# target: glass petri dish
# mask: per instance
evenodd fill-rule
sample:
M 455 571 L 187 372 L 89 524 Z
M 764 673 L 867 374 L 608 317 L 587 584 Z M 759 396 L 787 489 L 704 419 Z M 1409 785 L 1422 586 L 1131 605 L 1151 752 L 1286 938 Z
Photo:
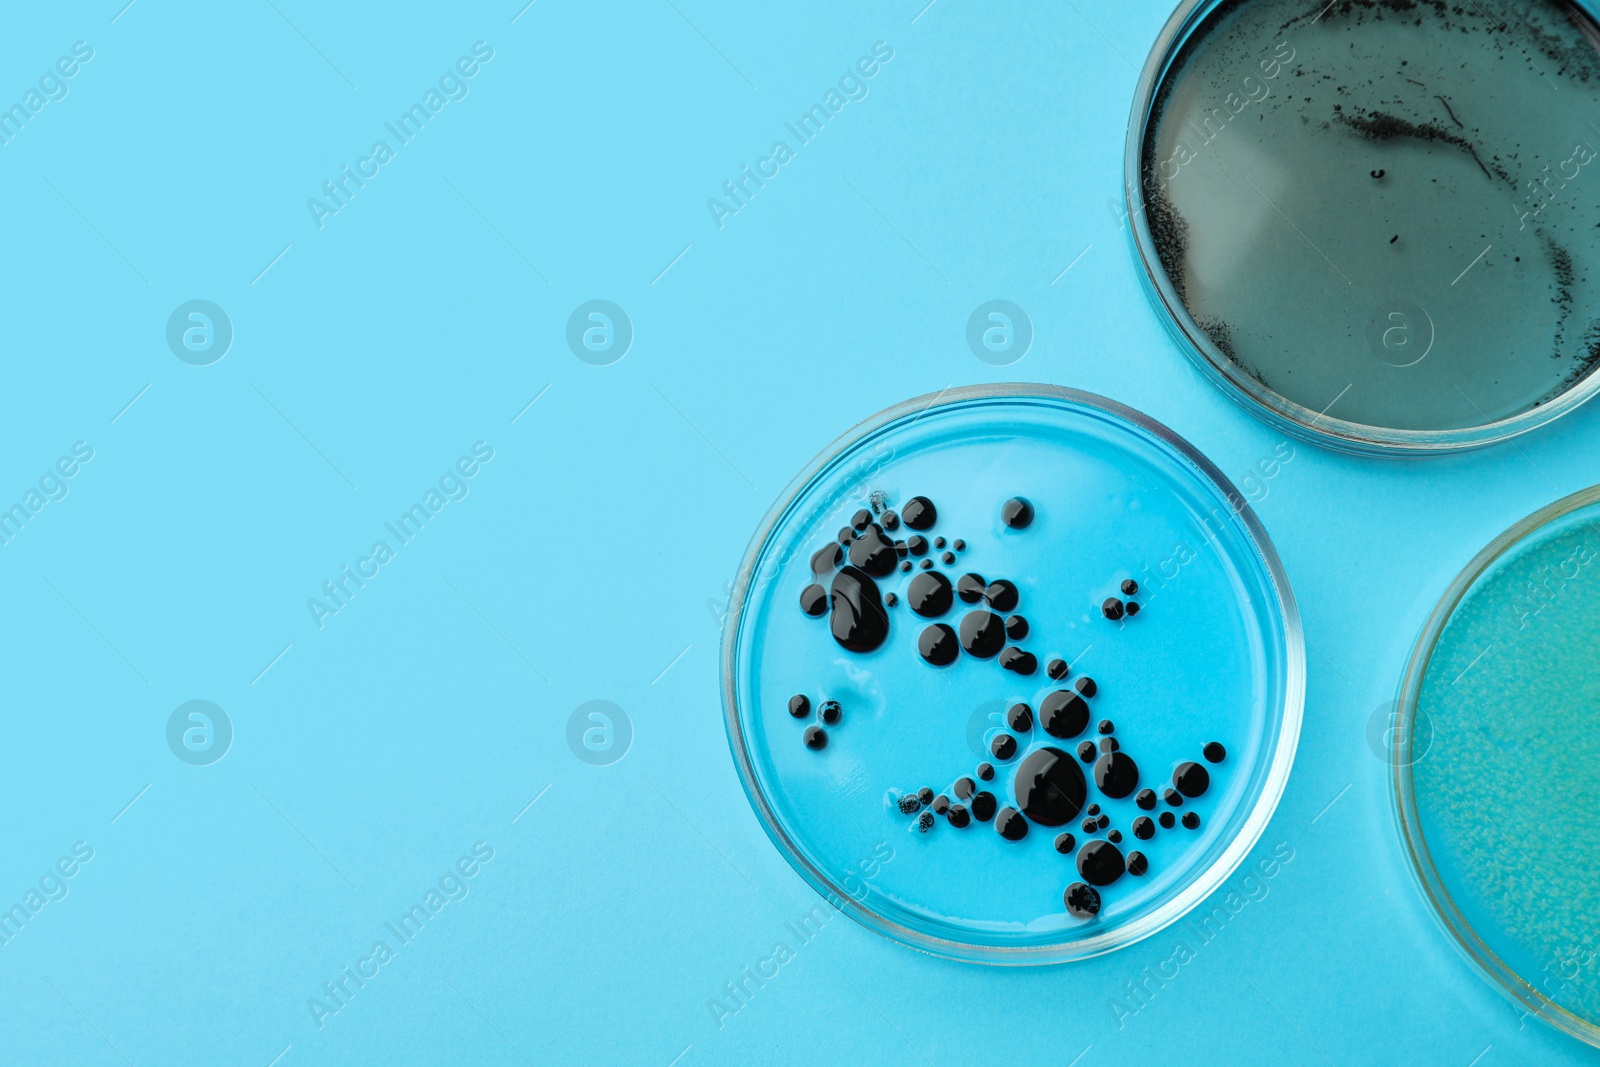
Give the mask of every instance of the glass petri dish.
M 1131 943 L 1170 924 L 1222 882 L 1256 842 L 1280 797 L 1298 739 L 1304 691 L 1303 648 L 1294 600 L 1271 543 L 1244 501 L 1212 465 L 1168 429 L 1108 399 L 1042 384 L 963 387 L 908 401 L 869 418 L 828 447 L 792 483 L 758 529 L 739 572 L 723 640 L 723 695 L 730 746 L 750 802 L 776 847 L 813 887 L 870 929 L 938 956 L 995 964 L 1053 963 L 1087 957 Z
M 1600 655 L 1600 486 L 1563 498 L 1514 525 L 1478 554 L 1453 582 L 1424 627 L 1403 680 L 1391 748 L 1392 782 L 1401 833 L 1424 896 L 1457 946 L 1490 980 L 1531 1013 L 1593 1045 L 1600 1046 L 1600 885 L 1600 834 L 1587 805 L 1600 787 Z
M 1163 29 L 1141 74 L 1128 127 L 1125 185 L 1133 240 L 1147 286 L 1186 353 L 1229 395 L 1277 427 L 1327 446 L 1353 452 L 1419 454 L 1481 446 L 1528 431 L 1572 409 L 1600 388 L 1600 130 L 1600 37 L 1589 4 L 1555 0 L 1475 0 L 1468 4 L 1307 0 L 1184 0 Z

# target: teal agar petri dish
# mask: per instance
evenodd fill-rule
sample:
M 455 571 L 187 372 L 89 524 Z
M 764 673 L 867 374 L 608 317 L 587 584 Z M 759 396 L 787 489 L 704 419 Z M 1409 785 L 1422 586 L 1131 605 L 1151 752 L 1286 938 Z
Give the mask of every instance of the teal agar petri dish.
M 1600 37 L 1590 4 L 1557 0 L 1185 0 L 1166 24 L 1141 75 L 1128 130 L 1125 181 L 1130 228 L 1148 289 L 1192 360 L 1233 398 L 1278 427 L 1328 446 L 1354 452 L 1420 454 L 1481 446 L 1530 430 L 1574 408 L 1600 384 L 1600 59 Z
M 1304 654 L 1295 603 L 1271 543 L 1241 496 L 1210 463 L 1168 429 L 1108 399 L 1042 384 L 963 387 L 908 401 L 867 419 L 823 451 L 792 483 L 755 533 L 733 592 L 723 645 L 724 702 L 730 746 L 750 802 L 779 852 L 830 903 L 880 934 L 945 958 L 994 964 L 1058 963 L 1106 952 L 1161 930 L 1216 888 L 1255 844 L 1282 793 L 1298 739 L 1304 692 Z
M 1456 946 L 1524 1010 L 1591 1044 L 1600 1046 L 1600 832 L 1590 805 L 1600 790 L 1600 547 L 1600 486 L 1561 499 L 1515 525 L 1478 554 L 1451 585 L 1424 627 L 1403 681 L 1391 754 L 1399 827 L 1424 895 Z

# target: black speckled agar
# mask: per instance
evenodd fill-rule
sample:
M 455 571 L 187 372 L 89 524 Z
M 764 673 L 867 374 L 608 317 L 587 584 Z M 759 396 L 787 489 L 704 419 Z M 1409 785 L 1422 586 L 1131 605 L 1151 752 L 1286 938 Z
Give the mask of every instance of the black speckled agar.
M 1344 388 L 1334 416 L 1366 426 L 1435 431 L 1478 427 L 1539 409 L 1592 373 L 1600 358 L 1600 231 L 1593 186 L 1597 140 L 1586 123 L 1600 105 L 1600 39 L 1592 16 L 1566 0 L 1235 0 L 1215 6 L 1174 57 L 1156 94 L 1139 159 L 1144 206 L 1155 255 L 1188 315 L 1214 343 L 1221 368 L 1316 413 Z M 1235 196 L 1247 168 L 1261 195 Z M 1316 181 L 1291 181 L 1290 173 L 1318 175 Z

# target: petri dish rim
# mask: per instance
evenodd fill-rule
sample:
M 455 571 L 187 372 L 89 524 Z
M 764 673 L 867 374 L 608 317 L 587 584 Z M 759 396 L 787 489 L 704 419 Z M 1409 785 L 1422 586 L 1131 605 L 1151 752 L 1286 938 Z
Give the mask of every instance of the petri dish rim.
M 1575 512 L 1600 502 L 1600 484 L 1578 491 L 1543 507 L 1509 527 L 1472 558 L 1452 582 L 1428 618 L 1415 645 L 1402 680 L 1390 756 L 1393 771 L 1390 781 L 1397 826 L 1415 879 L 1432 912 L 1460 952 L 1494 985 L 1512 1000 L 1555 1027 L 1595 1047 L 1600 1047 L 1600 1027 L 1550 1000 L 1505 962 L 1481 939 L 1456 904 L 1431 858 L 1417 807 L 1410 758 L 1417 703 L 1436 644 L 1463 598 L 1483 575 L 1509 551 L 1550 524 Z
M 1600 371 L 1591 373 L 1552 400 L 1520 414 L 1476 426 L 1445 430 L 1408 430 L 1351 422 L 1313 411 L 1264 386 L 1234 366 L 1196 322 L 1176 292 L 1160 262 L 1146 218 L 1142 176 L 1143 151 L 1153 107 L 1167 73 L 1182 46 L 1217 8 L 1230 0 L 1181 0 L 1156 39 L 1137 82 L 1128 124 L 1124 158 L 1124 193 L 1130 236 L 1146 290 L 1161 309 L 1166 326 L 1185 353 L 1223 393 L 1266 423 L 1313 444 L 1353 454 L 1385 456 L 1427 456 L 1485 447 L 1530 432 L 1566 414 L 1600 392 Z M 1569 0 L 1575 8 L 1600 22 L 1595 0 Z
M 768 837 L 798 874 L 833 906 L 873 932 L 932 955 L 961 962 L 1006 966 L 1034 966 L 1067 963 L 1107 953 L 1147 938 L 1182 918 L 1231 876 L 1260 838 L 1280 802 L 1298 746 L 1306 687 L 1304 644 L 1298 610 L 1285 570 L 1264 527 L 1227 477 L 1187 441 L 1160 422 L 1103 396 L 1065 387 L 1031 383 L 1002 383 L 949 388 L 903 401 L 862 420 L 830 443 L 791 480 L 761 521 L 743 556 L 730 596 L 723 632 L 721 662 L 723 711 L 730 750 L 746 795 Z M 749 597 L 766 545 L 809 486 L 859 446 L 907 416 L 923 414 L 935 408 L 996 399 L 1045 399 L 1080 405 L 1127 422 L 1151 435 L 1223 496 L 1270 583 L 1283 633 L 1283 697 L 1277 742 L 1250 813 L 1215 861 L 1159 908 L 1124 927 L 1076 941 L 1014 946 L 983 945 L 938 937 L 897 922 L 858 902 L 847 888 L 813 865 L 777 816 L 756 773 L 739 707 L 739 645 Z

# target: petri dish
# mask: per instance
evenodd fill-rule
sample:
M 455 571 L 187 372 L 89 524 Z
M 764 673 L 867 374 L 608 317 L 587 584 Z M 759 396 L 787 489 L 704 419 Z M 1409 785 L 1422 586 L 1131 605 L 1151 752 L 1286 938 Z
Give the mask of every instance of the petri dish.
M 1426 623 L 1404 676 L 1390 752 L 1399 827 L 1424 896 L 1456 945 L 1488 978 L 1531 1014 L 1600 1047 L 1600 886 L 1593 874 L 1600 862 L 1600 834 L 1587 805 L 1600 788 L 1600 737 L 1595 730 L 1600 699 L 1600 489 L 1596 486 L 1560 500 L 1514 525 L 1478 554 L 1454 581 Z
M 877 932 L 938 956 L 994 964 L 1056 963 L 1106 952 L 1158 931 L 1200 901 L 1236 867 L 1258 838 L 1282 793 L 1298 737 L 1304 693 L 1304 656 L 1294 600 L 1271 543 L 1243 499 L 1212 465 L 1168 429 L 1108 399 L 1044 384 L 958 387 L 877 413 L 831 444 L 792 482 L 753 537 L 734 588 L 723 641 L 724 706 L 730 746 L 749 800 L 778 850 L 826 900 Z
M 1554 0 L 1405 0 L 1185 0 L 1166 23 L 1141 74 L 1128 129 L 1125 182 L 1130 228 L 1146 285 L 1186 353 L 1230 396 L 1280 429 L 1347 452 L 1417 454 L 1477 447 L 1528 431 L 1574 408 L 1600 386 L 1600 126 L 1600 39 L 1591 4 Z

